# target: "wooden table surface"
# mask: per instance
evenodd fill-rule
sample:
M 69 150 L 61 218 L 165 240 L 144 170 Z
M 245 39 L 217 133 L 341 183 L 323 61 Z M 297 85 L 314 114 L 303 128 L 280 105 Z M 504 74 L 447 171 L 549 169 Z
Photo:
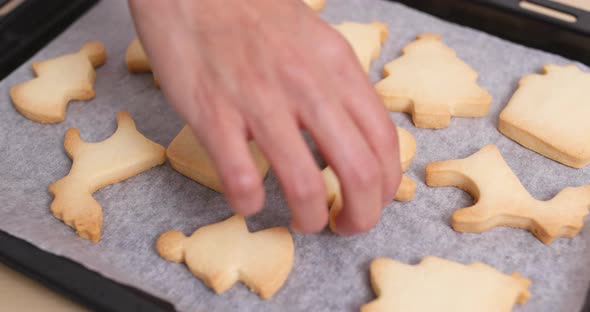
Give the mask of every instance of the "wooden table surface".
M 83 312 L 88 310 L 74 303 L 40 284 L 11 269 L 0 263 L 0 312 L 18 311 L 21 312 L 35 311 L 54 312 Z

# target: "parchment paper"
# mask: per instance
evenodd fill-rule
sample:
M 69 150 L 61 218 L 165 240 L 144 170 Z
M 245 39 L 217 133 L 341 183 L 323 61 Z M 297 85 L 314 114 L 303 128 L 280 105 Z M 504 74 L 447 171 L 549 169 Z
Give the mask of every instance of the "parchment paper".
M 136 287 L 173 302 L 178 309 L 187 311 L 358 311 L 360 306 L 374 298 L 369 282 L 369 262 L 376 257 L 383 256 L 414 264 L 427 254 L 464 262 L 483 261 L 506 273 L 516 271 L 533 280 L 531 301 L 515 311 L 578 311 L 582 305 L 590 277 L 590 228 L 585 228 L 575 239 L 557 239 L 551 246 L 545 246 L 524 229 L 498 228 L 482 234 L 457 233 L 448 225 L 452 211 L 471 204 L 471 196 L 455 188 L 429 188 L 424 185 L 424 166 L 432 161 L 467 157 L 489 142 L 496 144 L 516 174 L 535 197 L 548 200 L 564 187 L 590 183 L 590 168 L 576 170 L 547 159 L 509 140 L 496 130 L 498 115 L 515 89 L 521 75 L 539 71 L 545 63 L 567 64 L 572 62 L 561 57 L 517 45 L 474 30 L 451 24 L 394 3 L 376 0 L 331 0 L 322 17 L 331 22 L 377 20 L 388 23 L 390 35 L 379 60 L 372 65 L 371 80 L 377 81 L 385 63 L 398 56 L 402 47 L 424 31 L 441 33 L 444 41 L 480 73 L 480 82 L 494 97 L 490 114 L 484 118 L 471 119 L 453 118 L 450 128 L 442 130 L 416 129 L 404 113 L 391 114 L 392 118 L 416 137 L 418 143 L 417 156 L 408 174 L 418 183 L 416 199 L 408 203 L 392 203 L 384 211 L 379 225 L 370 233 L 349 238 L 338 237 L 326 231 L 318 235 L 295 235 L 295 265 L 286 284 L 271 300 L 263 301 L 239 284 L 223 295 L 216 295 L 190 274 L 185 266 L 164 261 L 155 252 L 154 245 L 159 233 L 175 228 L 187 234 L 204 225 L 223 220 L 232 215 L 222 196 L 178 174 L 167 164 L 99 191 L 94 195 L 104 210 L 103 239 L 96 245 L 77 237 L 71 229 L 53 217 L 48 209 L 51 199 L 46 187 L 68 173 L 71 163 L 63 150 L 63 135 L 68 127 L 77 127 L 86 141 L 102 141 L 114 132 L 116 111 L 129 111 L 143 134 L 166 147 L 184 124 L 167 105 L 161 93 L 153 86 L 151 75 L 133 75 L 128 73 L 124 64 L 125 49 L 135 34 L 125 1 L 104 0 L 32 59 L 41 60 L 78 50 L 86 40 L 102 40 L 109 54 L 106 65 L 97 70 L 96 98 L 88 102 L 74 102 L 69 105 L 66 122 L 54 125 L 43 125 L 29 121 L 16 112 L 9 99 L 9 87 L 32 78 L 29 61 L 0 83 L 0 228 L 55 254 L 66 256 L 107 277 Z M 248 220 L 251 231 L 288 224 L 288 211 L 274 174 L 266 179 L 267 198 L 265 211 Z

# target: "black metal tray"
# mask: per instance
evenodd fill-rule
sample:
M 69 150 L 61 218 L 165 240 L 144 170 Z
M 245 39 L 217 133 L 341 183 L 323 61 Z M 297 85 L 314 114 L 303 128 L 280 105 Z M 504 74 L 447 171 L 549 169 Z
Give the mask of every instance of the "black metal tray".
M 518 43 L 556 53 L 590 65 L 590 13 L 546 0 L 527 0 L 532 3 L 547 7 L 572 15 L 578 19 L 574 24 L 525 10 L 519 6 L 519 0 L 397 0 L 407 5 L 456 23 L 479 29 Z M 117 283 L 94 272 L 71 260 L 45 252 L 28 243 L 0 230 L 0 260 L 15 269 L 82 304 L 93 310 L 102 311 L 174 311 L 173 305 L 134 288 Z M 6 16 L 0 16 L 0 81 L 64 30 L 98 0 L 27 0 Z M 583 311 L 590 311 L 590 288 L 584 306 Z M 0 0 L 0 7 L 6 1 Z

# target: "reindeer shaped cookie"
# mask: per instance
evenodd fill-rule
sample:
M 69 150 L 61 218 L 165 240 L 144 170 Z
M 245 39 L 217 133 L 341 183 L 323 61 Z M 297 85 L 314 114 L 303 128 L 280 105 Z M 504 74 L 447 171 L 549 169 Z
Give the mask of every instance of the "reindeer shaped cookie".
M 42 123 L 54 123 L 64 121 L 67 105 L 72 100 L 88 100 L 96 96 L 93 87 L 96 74 L 94 68 L 103 65 L 106 59 L 105 49 L 102 43 L 94 41 L 85 44 L 79 52 L 40 62 L 33 62 L 32 66 L 37 78 L 31 80 L 10 88 L 10 94 L 15 107 L 22 115 L 31 120 Z
M 520 182 L 506 163 L 495 145 L 487 145 L 471 156 L 464 159 L 443 161 L 429 164 L 426 169 L 426 183 L 430 186 L 456 186 L 468 192 L 475 198 L 476 204 L 470 207 L 458 210 L 452 216 L 451 223 L 453 228 L 460 232 L 483 232 L 498 226 L 508 226 L 530 230 L 541 241 L 546 244 L 550 243 L 557 237 L 574 237 L 582 229 L 584 218 L 588 213 L 590 206 L 590 185 L 565 188 L 551 200 L 545 201 L 539 201 L 532 197 Z
M 265 299 L 272 297 L 280 288 L 284 284 L 293 265 L 294 255 L 294 247 L 292 238 L 287 228 L 283 227 L 276 227 L 252 233 L 249 232 L 244 218 L 236 215 L 222 222 L 201 227 L 189 237 L 178 231 L 169 231 L 162 234 L 158 240 L 156 248 L 161 257 L 169 261 L 179 263 L 184 262 L 193 274 L 220 295 L 231 287 L 238 281 L 242 281 L 253 291 Z
M 96 242 L 100 241 L 103 216 L 101 207 L 91 195 L 97 190 L 108 185 L 119 182 L 165 162 L 165 150 L 162 146 L 151 141 L 138 132 L 133 121 L 128 113 L 117 113 L 118 128 L 111 137 L 104 141 L 96 143 L 89 143 L 82 141 L 78 130 L 74 128 L 68 129 L 65 136 L 64 146 L 68 155 L 73 161 L 72 167 L 67 176 L 50 185 L 49 192 L 55 197 L 50 207 L 54 216 L 73 228 L 80 237 Z

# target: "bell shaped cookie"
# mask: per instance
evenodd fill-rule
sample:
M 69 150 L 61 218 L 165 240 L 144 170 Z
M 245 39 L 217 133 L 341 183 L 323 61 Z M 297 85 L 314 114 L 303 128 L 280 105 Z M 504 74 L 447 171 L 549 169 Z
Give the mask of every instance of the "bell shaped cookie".
M 287 228 L 283 227 L 277 227 L 250 233 L 243 217 L 236 215 L 224 221 L 199 228 L 189 238 L 179 231 L 168 231 L 161 235 L 157 242 L 156 248 L 161 257 L 169 261 L 180 263 L 185 263 L 192 273 L 217 293 L 221 294 L 233 286 L 236 282 L 241 281 L 264 299 L 270 298 L 279 290 L 286 280 L 292 268 L 294 259 L 294 247 L 292 238 Z

